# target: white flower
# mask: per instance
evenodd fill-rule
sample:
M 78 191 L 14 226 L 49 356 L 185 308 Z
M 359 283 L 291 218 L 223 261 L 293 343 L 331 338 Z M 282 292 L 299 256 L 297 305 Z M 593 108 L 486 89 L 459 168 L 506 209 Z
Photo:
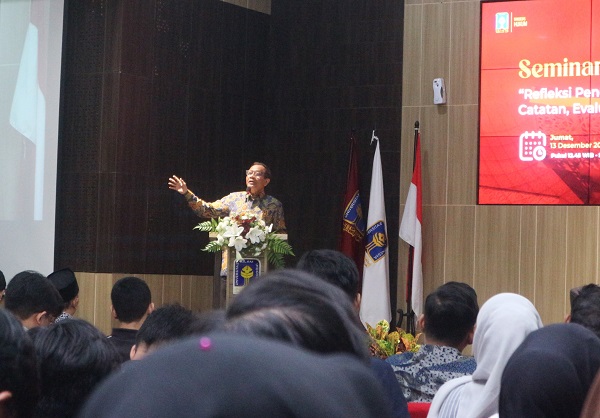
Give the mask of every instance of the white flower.
M 252 244 L 256 244 L 261 242 L 265 240 L 265 231 L 260 228 L 259 226 L 257 226 L 250 228 L 250 229 L 246 235 L 246 238 L 248 238 Z
M 225 232 L 228 226 L 230 226 L 232 223 L 230 218 L 229 217 L 225 217 L 218 223 L 214 231 L 220 234 L 221 234 Z
M 273 224 L 270 224 L 269 226 L 265 228 L 265 232 L 267 233 L 271 233 L 272 232 Z
M 228 246 L 231 247 L 235 247 L 236 251 L 238 252 L 247 247 L 246 242 L 247 244 L 247 240 L 240 236 L 235 236 L 237 237 L 232 237 L 230 238 Z
M 243 231 L 243 227 L 236 225 L 238 224 L 234 224 L 232 225 L 228 225 L 225 229 L 222 235 L 227 238 L 232 238 L 239 237 Z
M 217 240 L 216 240 L 218 244 L 218 245 L 223 246 L 225 242 L 225 237 L 224 239 L 223 235 L 218 234 L 217 236 Z

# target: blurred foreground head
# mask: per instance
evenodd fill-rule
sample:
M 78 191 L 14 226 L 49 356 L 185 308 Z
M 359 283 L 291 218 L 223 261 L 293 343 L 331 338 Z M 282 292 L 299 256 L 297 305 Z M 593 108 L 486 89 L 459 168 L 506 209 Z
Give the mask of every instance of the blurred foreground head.
M 251 284 L 236 297 L 226 311 L 225 330 L 250 335 L 260 336 L 279 340 L 320 353 L 335 353 L 340 352 L 352 354 L 368 362 L 368 345 L 366 332 L 360 325 L 358 315 L 350 298 L 339 288 L 309 273 L 300 270 L 284 269 L 267 274 Z
M 86 404 L 80 416 L 84 418 L 98 417 L 161 418 L 169 416 L 184 418 L 222 417 L 317 418 L 368 417 L 389 418 L 389 411 L 380 386 L 368 368 L 354 357 L 345 355 L 318 355 L 275 341 L 239 335 L 217 333 L 199 337 L 192 337 L 168 346 L 137 362 L 132 362 L 103 382 Z

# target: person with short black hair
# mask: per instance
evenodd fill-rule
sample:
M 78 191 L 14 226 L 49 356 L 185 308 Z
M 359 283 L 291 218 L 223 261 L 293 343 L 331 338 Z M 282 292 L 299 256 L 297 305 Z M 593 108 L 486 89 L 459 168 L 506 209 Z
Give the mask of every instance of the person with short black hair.
M 55 319 L 62 311 L 63 301 L 58 291 L 55 287 L 45 276 L 38 272 L 34 271 L 24 271 L 15 275 L 6 287 L 5 303 L 5 307 L 15 315 L 21 322 L 24 327 L 28 329 L 40 326 L 46 326 L 52 323 Z
M 600 286 L 593 284 L 589 284 L 580 288 L 576 295 L 572 301 L 570 314 L 566 318 L 565 322 L 577 323 L 591 330 L 600 338 Z
M 41 396 L 36 412 L 36 417 L 53 418 L 70 418 L 75 416 L 81 406 L 99 382 L 120 366 L 120 356 L 114 347 L 97 328 L 81 319 L 67 319 L 44 329 L 36 330 L 32 335 L 33 341 L 39 364 Z
M 55 321 L 56 322 L 66 319 L 72 318 L 78 308 L 79 302 L 79 286 L 74 272 L 68 268 L 63 268 L 65 269 L 58 270 L 48 275 L 48 279 L 52 282 L 59 292 L 63 301 L 63 310 L 61 314 Z
M 305 252 L 297 263 L 296 268 L 313 274 L 342 289 L 350 298 L 358 309 L 360 306 L 360 276 L 355 262 L 341 252 L 329 249 L 318 249 Z
M 130 354 L 132 347 L 136 342 L 136 334 L 149 314 L 155 309 L 151 299 L 151 292 L 146 282 L 136 277 L 130 276 L 119 279 L 114 285 L 111 292 L 111 310 L 113 318 L 117 321 L 118 326 L 112 329 L 111 335 L 108 336 L 109 340 L 114 344 L 121 356 L 121 360 L 124 362 L 130 359 Z
M 505 366 L 511 356 L 528 335 L 543 326 L 540 316 L 533 304 L 523 296 L 511 293 L 500 293 L 487 300 L 479 311 L 473 341 L 473 351 L 477 366 L 472 376 L 464 376 L 448 381 L 441 386 L 435 395 L 427 418 L 458 418 L 489 417 L 498 413 L 498 400 L 500 393 L 500 383 Z
M 139 360 L 159 348 L 176 340 L 192 334 L 192 325 L 196 318 L 192 311 L 178 304 L 169 304 L 160 307 L 153 311 L 146 319 L 137 333 L 135 344 L 131 347 L 130 356 L 131 360 Z
M 470 375 L 475 371 L 476 363 L 473 358 L 461 354 L 467 345 L 472 344 L 476 320 L 479 309 L 476 292 L 468 284 L 457 282 L 447 282 L 426 297 L 424 312 L 418 319 L 418 326 L 425 332 L 425 342 L 417 353 L 407 352 L 390 356 L 385 360 L 391 364 L 408 402 L 431 402 L 435 394 L 441 385 L 447 381 L 461 376 Z
M 9 417 L 28 418 L 32 417 L 39 398 L 39 381 L 36 357 L 32 342 L 18 319 L 6 309 L 0 309 L 0 417 Z
M 297 264 L 297 269 L 309 272 L 343 290 L 352 302 L 357 313 L 359 312 L 361 296 L 359 290 L 360 276 L 354 260 L 339 251 L 328 249 L 310 250 L 303 254 Z M 370 358 L 370 368 L 376 375 L 383 386 L 388 398 L 392 400 L 393 417 L 409 417 L 407 403 L 390 365 L 379 358 Z
M 263 275 L 260 280 L 253 282 L 239 294 L 235 298 L 227 309 L 224 329 L 228 331 L 280 340 L 314 351 L 324 353 L 342 352 L 354 355 L 368 363 L 369 359 L 367 336 L 360 326 L 358 315 L 351 302 L 342 290 L 309 273 L 291 269 L 282 269 Z

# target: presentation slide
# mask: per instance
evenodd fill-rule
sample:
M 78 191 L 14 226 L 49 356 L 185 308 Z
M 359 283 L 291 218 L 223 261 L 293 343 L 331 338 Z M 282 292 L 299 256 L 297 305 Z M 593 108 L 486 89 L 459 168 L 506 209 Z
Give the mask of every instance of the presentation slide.
M 478 204 L 588 205 L 600 204 L 600 32 L 600 0 L 531 0 L 525 1 L 487 2 L 481 4 L 481 29 Z
M 21 270 L 36 270 L 46 275 L 53 272 L 55 221 L 57 157 L 61 60 L 64 0 L 0 0 L 0 101 L 0 237 L 1 241 L 0 268 L 8 280 Z

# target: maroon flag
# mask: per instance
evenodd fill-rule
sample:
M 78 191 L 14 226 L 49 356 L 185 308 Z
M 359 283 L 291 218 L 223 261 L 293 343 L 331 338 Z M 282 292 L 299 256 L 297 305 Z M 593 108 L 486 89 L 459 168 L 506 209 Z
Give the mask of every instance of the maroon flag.
M 362 277 L 363 264 L 365 249 L 363 239 L 365 234 L 366 224 L 363 216 L 362 205 L 359 189 L 358 158 L 356 140 L 353 134 L 351 137 L 350 158 L 347 179 L 346 191 L 344 199 L 344 207 L 341 238 L 339 248 L 341 252 L 354 260 Z

